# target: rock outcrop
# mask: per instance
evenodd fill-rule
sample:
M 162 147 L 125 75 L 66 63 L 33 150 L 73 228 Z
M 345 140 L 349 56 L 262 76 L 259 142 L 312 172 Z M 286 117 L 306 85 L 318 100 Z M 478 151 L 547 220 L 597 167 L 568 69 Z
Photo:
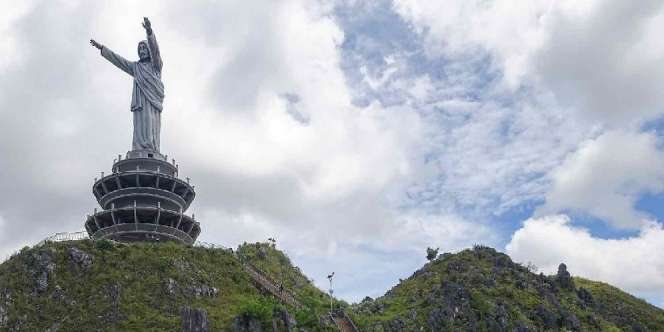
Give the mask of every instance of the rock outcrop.
M 92 256 L 81 250 L 75 247 L 71 247 L 68 251 L 70 261 L 77 267 L 82 270 L 86 271 L 92 266 L 93 262 Z
M 198 309 L 194 309 L 186 306 L 181 309 L 182 328 L 181 331 L 184 332 L 209 332 L 209 324 L 206 310 Z
M 234 319 L 231 331 L 234 332 L 264 332 L 261 321 L 255 317 L 247 314 L 241 314 Z
M 572 278 L 570 273 L 567 270 L 567 266 L 563 263 L 561 263 L 558 268 L 558 271 L 556 275 L 556 280 L 560 286 L 560 287 L 565 289 L 572 290 L 575 288 L 574 282 Z

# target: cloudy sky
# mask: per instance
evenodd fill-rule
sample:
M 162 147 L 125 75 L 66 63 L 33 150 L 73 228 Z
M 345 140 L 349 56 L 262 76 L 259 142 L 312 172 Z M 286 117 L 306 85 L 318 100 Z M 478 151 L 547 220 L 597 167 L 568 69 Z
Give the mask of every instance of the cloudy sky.
M 162 152 L 179 160 L 181 175 L 190 177 L 197 188 L 197 199 L 190 210 L 202 224 L 201 240 L 230 246 L 275 237 L 280 247 L 323 289 L 329 272 L 336 271 L 336 294 L 349 301 L 379 296 L 424 263 L 427 245 L 452 253 L 475 244 L 490 245 L 549 274 L 563 261 L 573 274 L 613 284 L 664 308 L 664 51 L 664 1 L 610 1 L 351 0 L 157 1 L 0 1 L 0 254 L 5 257 L 25 245 L 30 245 L 56 232 L 82 230 L 84 218 L 96 205 L 90 190 L 93 179 L 109 169 L 115 156 L 126 153 L 131 143 L 131 78 L 105 61 L 87 42 L 92 38 L 130 59 L 136 59 L 136 45 L 144 36 L 141 17 L 149 15 L 163 54 L 166 96 L 162 121 Z

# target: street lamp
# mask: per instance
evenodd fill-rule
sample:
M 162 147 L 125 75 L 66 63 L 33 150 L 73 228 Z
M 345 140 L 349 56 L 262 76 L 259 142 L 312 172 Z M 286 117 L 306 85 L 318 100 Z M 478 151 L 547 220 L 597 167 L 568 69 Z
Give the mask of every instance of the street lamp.
M 327 276 L 328 279 L 330 284 L 329 288 L 330 298 L 330 310 L 332 313 L 333 307 L 333 278 L 335 274 L 333 271 L 331 274 Z

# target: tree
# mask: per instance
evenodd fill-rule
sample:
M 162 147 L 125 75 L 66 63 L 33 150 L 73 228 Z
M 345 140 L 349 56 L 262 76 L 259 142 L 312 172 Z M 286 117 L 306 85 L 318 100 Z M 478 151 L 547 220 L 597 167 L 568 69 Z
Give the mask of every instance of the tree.
M 435 259 L 438 255 L 439 248 L 434 249 L 429 247 L 427 247 L 427 251 L 426 249 L 427 254 L 426 256 L 427 260 L 431 261 Z

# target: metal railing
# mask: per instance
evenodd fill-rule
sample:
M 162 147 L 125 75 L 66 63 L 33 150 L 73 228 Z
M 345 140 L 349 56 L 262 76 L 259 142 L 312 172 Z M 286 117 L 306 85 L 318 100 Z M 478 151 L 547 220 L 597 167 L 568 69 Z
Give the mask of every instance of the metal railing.
M 80 231 L 76 232 L 59 232 L 44 239 L 37 244 L 39 246 L 44 244 L 48 242 L 53 242 L 76 241 L 89 239 L 88 233 L 84 231 Z
M 55 242 L 76 241 L 90 239 L 89 234 L 85 231 L 79 231 L 75 232 L 59 232 L 45 238 L 36 245 L 41 245 L 47 242 Z M 231 250 L 230 248 L 223 245 L 218 244 L 209 242 L 200 241 L 196 241 L 193 246 L 198 247 L 213 249 Z
M 356 326 L 352 320 L 346 313 L 343 309 L 336 309 L 327 313 L 334 323 L 341 332 L 359 332 L 359 330 Z
M 225 246 L 218 244 L 208 242 L 200 241 L 196 241 L 193 246 L 198 247 L 200 247 L 210 249 L 214 249 L 231 250 L 231 249 Z

